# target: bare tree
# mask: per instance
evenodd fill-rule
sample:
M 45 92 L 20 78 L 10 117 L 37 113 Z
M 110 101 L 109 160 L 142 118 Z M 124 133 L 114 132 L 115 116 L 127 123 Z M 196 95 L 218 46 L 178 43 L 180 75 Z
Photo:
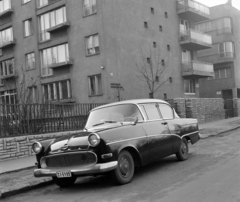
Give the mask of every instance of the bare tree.
M 169 78 L 173 76 L 173 71 L 168 65 L 168 61 L 166 61 L 166 59 L 161 58 L 160 51 L 159 49 L 153 50 L 150 46 L 149 50 L 145 51 L 141 51 L 140 59 L 137 61 L 133 60 L 137 68 L 137 72 L 136 76 L 141 80 L 145 82 L 150 91 L 149 96 L 150 98 L 154 98 L 154 93 L 158 91 L 164 85 L 168 85 L 169 83 Z

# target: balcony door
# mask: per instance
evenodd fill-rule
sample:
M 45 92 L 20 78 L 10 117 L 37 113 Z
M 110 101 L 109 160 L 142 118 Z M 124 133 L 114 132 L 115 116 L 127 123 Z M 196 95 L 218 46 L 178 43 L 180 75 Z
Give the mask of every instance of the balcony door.
M 189 30 L 189 25 L 188 21 L 181 19 L 180 20 L 180 33 L 183 34 L 187 35 L 187 31 Z
M 190 63 L 191 59 L 191 52 L 189 50 L 183 49 L 182 50 L 182 63 Z

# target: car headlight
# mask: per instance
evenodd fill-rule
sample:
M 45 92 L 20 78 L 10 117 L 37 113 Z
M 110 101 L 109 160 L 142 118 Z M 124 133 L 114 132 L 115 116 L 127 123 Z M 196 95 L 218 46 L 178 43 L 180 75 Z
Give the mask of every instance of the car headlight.
M 100 142 L 100 138 L 98 134 L 94 133 L 92 133 L 88 136 L 88 141 L 89 143 L 92 147 L 96 147 Z
M 36 154 L 39 154 L 42 150 L 43 147 L 42 147 L 41 143 L 37 142 L 35 142 L 34 144 L 33 142 L 32 149 Z

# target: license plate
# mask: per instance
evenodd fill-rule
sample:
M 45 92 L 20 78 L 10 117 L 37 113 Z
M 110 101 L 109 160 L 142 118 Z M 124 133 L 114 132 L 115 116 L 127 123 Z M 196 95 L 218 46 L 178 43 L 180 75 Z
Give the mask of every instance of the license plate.
M 62 171 L 60 172 L 56 172 L 56 176 L 59 178 L 67 178 L 72 176 L 70 171 Z

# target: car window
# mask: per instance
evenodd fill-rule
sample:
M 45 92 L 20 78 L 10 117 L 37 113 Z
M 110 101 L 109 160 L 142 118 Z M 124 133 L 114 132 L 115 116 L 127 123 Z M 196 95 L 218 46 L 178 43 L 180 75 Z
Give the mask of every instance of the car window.
M 89 128 L 96 124 L 107 122 L 131 122 L 138 118 L 138 121 L 142 121 L 143 119 L 138 107 L 136 105 L 132 104 L 121 104 L 123 105 L 118 105 L 102 108 L 97 110 L 93 110 L 89 115 L 86 125 L 87 128 Z
M 147 114 L 147 119 L 150 120 L 157 120 L 162 119 L 158 111 L 156 104 L 155 103 L 153 104 L 144 104 L 143 106 L 145 110 L 146 116 Z
M 165 119 L 173 119 L 174 117 L 174 113 L 172 109 L 169 105 L 165 104 L 159 104 L 159 108 L 162 116 L 164 120 Z

